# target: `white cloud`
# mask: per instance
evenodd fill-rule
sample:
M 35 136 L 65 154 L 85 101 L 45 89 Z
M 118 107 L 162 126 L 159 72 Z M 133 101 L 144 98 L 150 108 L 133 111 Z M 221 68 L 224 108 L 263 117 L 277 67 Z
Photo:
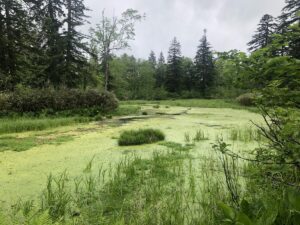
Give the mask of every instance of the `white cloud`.
M 136 37 L 135 41 L 131 42 L 132 50 L 127 50 L 128 53 L 134 55 L 139 58 L 147 58 L 151 49 L 158 53 L 162 50 L 166 56 L 171 39 L 176 35 L 182 46 L 182 51 L 185 56 L 193 57 L 196 51 L 197 46 L 205 28 L 208 30 L 208 39 L 215 50 L 220 51 L 235 49 L 246 51 L 247 47 L 246 43 L 249 41 L 256 28 L 256 26 L 262 16 L 267 13 L 277 17 L 284 4 L 284 0 L 155 0 L 108 0 L 104 1 L 94 0 L 85 0 L 87 6 L 93 11 L 89 12 L 91 25 L 85 25 L 86 32 L 90 26 L 94 26 L 100 19 L 102 10 L 106 10 L 107 15 L 117 15 L 129 8 L 134 8 L 147 15 L 146 20 L 136 26 Z

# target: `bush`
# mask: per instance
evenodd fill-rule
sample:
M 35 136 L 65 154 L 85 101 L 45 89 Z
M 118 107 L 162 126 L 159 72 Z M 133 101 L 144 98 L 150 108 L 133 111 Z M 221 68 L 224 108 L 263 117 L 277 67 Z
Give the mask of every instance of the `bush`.
M 152 143 L 164 140 L 165 139 L 165 135 L 159 130 L 153 129 L 142 129 L 138 130 L 135 130 L 125 131 L 121 134 L 119 138 L 118 143 L 120 146 L 139 145 Z
M 108 92 L 99 92 L 95 90 L 90 90 L 84 91 L 72 89 L 63 89 L 59 90 L 49 89 L 20 89 L 12 93 L 9 93 L 5 95 L 0 95 L 0 111 L 14 112 L 21 113 L 39 113 L 47 111 L 51 114 L 52 113 L 59 111 L 84 109 L 89 108 L 95 108 L 96 111 L 107 112 L 116 109 L 118 105 L 118 102 L 114 95 Z
M 242 95 L 241 95 L 236 99 L 239 104 L 245 106 L 251 106 L 255 105 L 255 95 L 251 93 L 247 93 Z

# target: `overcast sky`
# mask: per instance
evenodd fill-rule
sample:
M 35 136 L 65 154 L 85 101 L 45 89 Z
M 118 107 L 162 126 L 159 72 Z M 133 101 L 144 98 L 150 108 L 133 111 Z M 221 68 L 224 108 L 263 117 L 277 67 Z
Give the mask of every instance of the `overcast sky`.
M 247 47 L 246 43 L 250 40 L 261 17 L 267 13 L 277 17 L 284 5 L 284 0 L 85 0 L 86 4 L 92 11 L 88 12 L 91 24 L 87 25 L 84 29 L 86 30 L 100 21 L 102 9 L 105 9 L 107 15 L 118 15 L 129 8 L 135 9 L 142 13 L 146 13 L 146 20 L 136 25 L 136 36 L 135 40 L 131 42 L 131 50 L 126 50 L 127 54 L 132 54 L 138 58 L 147 58 L 152 49 L 157 55 L 162 50 L 166 56 L 171 41 L 175 35 L 182 45 L 182 51 L 183 55 L 193 58 L 200 39 L 205 28 L 208 30 L 208 39 L 215 51 L 225 51 L 235 49 L 246 51 Z

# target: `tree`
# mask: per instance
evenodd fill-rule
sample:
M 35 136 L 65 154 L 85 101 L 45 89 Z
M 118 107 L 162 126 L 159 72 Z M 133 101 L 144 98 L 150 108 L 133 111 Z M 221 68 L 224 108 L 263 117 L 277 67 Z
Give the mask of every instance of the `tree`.
M 182 82 L 184 90 L 191 91 L 193 90 L 194 86 L 194 64 L 193 60 L 187 57 L 183 57 L 182 62 Z
M 151 52 L 148 59 L 149 62 L 155 70 L 156 67 L 157 65 L 157 62 L 155 54 L 152 50 Z
M 63 76 L 64 72 L 63 68 L 64 64 L 64 41 L 63 36 L 61 32 L 64 24 L 62 20 L 65 14 L 64 7 L 64 0 L 48 0 L 42 1 L 30 0 L 26 0 L 26 2 L 30 7 L 30 9 L 33 13 L 32 19 L 34 19 L 35 25 L 39 30 L 37 39 L 40 51 L 39 64 L 43 66 L 40 73 L 44 76 L 44 82 L 43 86 L 49 86 L 51 85 L 58 89 L 63 82 L 64 78 Z
M 1 52 L 0 57 L 0 89 L 13 90 L 16 84 L 17 84 L 22 80 L 21 74 L 26 73 L 28 60 L 26 56 L 30 45 L 31 44 L 29 39 L 30 35 L 30 25 L 27 13 L 20 1 L 12 0 L 0 0 L 0 31 L 1 35 L 0 40 L 0 48 Z
M 248 43 L 249 49 L 247 50 L 251 51 L 255 51 L 262 48 L 266 47 L 272 40 L 272 36 L 276 30 L 277 25 L 276 24 L 274 21 L 274 18 L 270 15 L 269 14 L 265 14 L 260 21 L 260 22 L 258 25 L 257 31 L 256 32 L 254 36 L 253 34 L 252 40 Z
M 300 24 L 300 2 L 297 0 L 286 0 L 286 5 L 282 10 L 282 14 L 280 15 L 278 19 L 279 21 L 279 25 L 277 30 L 277 34 L 280 36 L 276 39 L 281 41 L 282 42 L 277 42 L 282 45 L 281 54 L 282 56 L 287 54 L 299 59 L 300 57 L 300 38 L 299 34 Z
M 121 18 L 115 17 L 110 18 L 106 17 L 103 10 L 102 19 L 100 23 L 96 25 L 96 29 L 91 29 L 92 39 L 92 45 L 96 46 L 98 58 L 102 65 L 102 69 L 105 76 L 105 80 L 104 84 L 105 90 L 111 90 L 111 79 L 112 79 L 109 66 L 112 59 L 112 54 L 116 51 L 123 50 L 121 49 L 129 48 L 129 41 L 134 39 L 135 35 L 135 23 L 141 20 L 142 16 L 137 11 L 132 9 L 128 9 L 122 14 Z
M 280 28 L 284 27 L 288 27 L 288 26 L 297 22 L 298 22 L 298 25 L 300 25 L 300 13 L 299 15 L 300 8 L 300 4 L 299 0 L 285 0 L 286 4 L 284 8 L 282 9 L 282 13 L 279 17 L 279 19 L 283 22 L 280 24 Z
M 209 88 L 212 87 L 214 80 L 215 68 L 214 70 L 213 56 L 209 42 L 207 41 L 206 30 L 204 30 L 204 34 L 201 40 L 200 39 L 200 44 L 197 51 L 195 59 L 195 83 L 196 89 L 200 90 L 202 92 L 203 96 L 207 96 Z
M 159 57 L 156 71 L 155 78 L 155 87 L 159 88 L 163 87 L 165 82 L 166 76 L 166 68 L 165 59 L 163 53 L 161 52 Z
M 180 44 L 175 37 L 172 41 L 168 53 L 168 60 L 166 77 L 165 84 L 166 90 L 173 93 L 177 93 L 179 94 L 181 89 L 181 85 L 182 65 L 181 46 Z
M 66 23 L 67 29 L 63 32 L 64 44 L 64 55 L 65 59 L 64 70 L 64 76 L 63 83 L 68 87 L 77 87 L 81 82 L 83 78 L 82 75 L 87 67 L 87 61 L 85 56 L 83 53 L 88 51 L 85 43 L 82 42 L 85 37 L 82 33 L 77 30 L 77 26 L 78 27 L 83 25 L 86 17 L 85 12 L 87 9 L 84 4 L 82 0 L 65 0 L 64 2 L 67 12 L 67 16 L 64 21 Z

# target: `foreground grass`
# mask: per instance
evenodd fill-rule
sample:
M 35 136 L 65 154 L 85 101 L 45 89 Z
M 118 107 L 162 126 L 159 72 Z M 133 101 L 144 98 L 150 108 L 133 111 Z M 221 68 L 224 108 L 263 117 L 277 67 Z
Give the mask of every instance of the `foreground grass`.
M 215 199 L 221 200 L 225 198 L 219 181 L 213 182 L 209 170 L 200 174 L 202 186 L 200 187 L 193 167 L 192 158 L 189 152 L 192 147 L 168 142 L 163 145 L 170 147 L 166 153 L 154 153 L 150 159 L 143 159 L 136 156 L 132 156 L 123 160 L 113 169 L 105 169 L 101 166 L 98 171 L 93 170 L 93 159 L 83 171 L 83 175 L 73 180 L 65 173 L 57 177 L 49 176 L 46 188 L 39 202 L 29 201 L 21 201 L 14 206 L 11 213 L 0 214 L 0 221 L 7 225 L 18 224 L 36 224 L 77 225 L 86 224 L 121 225 L 125 224 L 138 225 L 145 225 L 152 224 L 159 225 L 172 224 L 176 225 L 215 224 Z M 205 196 L 199 194 L 199 186 Z
M 137 105 L 153 104 L 160 105 L 158 104 L 171 106 L 190 107 L 213 108 L 225 108 L 240 109 L 244 109 L 252 111 L 256 111 L 258 110 L 254 107 L 250 107 L 242 106 L 239 104 L 234 100 L 214 99 L 178 99 L 174 100 L 170 100 L 152 101 L 137 100 L 135 101 L 125 101 L 121 102 L 121 104 L 130 105 L 128 104 Z

